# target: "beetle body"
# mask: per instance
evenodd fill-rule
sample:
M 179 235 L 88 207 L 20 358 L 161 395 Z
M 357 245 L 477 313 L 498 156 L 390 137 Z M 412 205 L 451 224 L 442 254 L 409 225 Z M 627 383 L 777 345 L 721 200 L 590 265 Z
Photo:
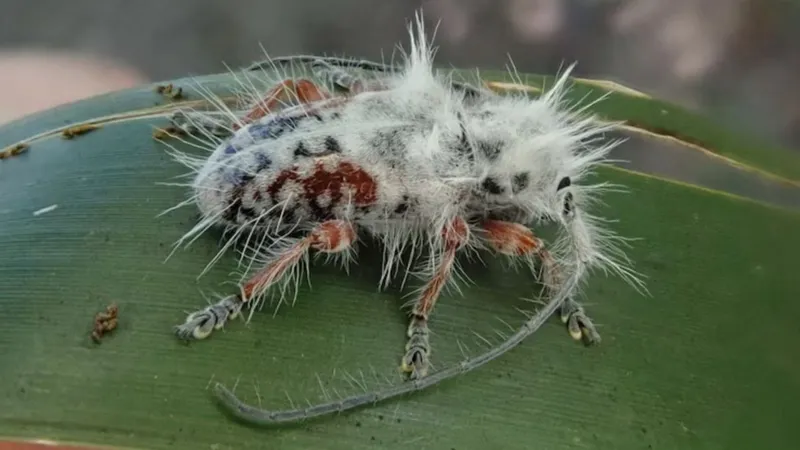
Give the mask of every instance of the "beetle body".
M 411 48 L 402 67 L 382 71 L 376 79 L 363 79 L 338 71 L 324 59 L 312 60 L 312 66 L 322 67 L 345 93 L 336 94 L 306 79 L 279 79 L 263 99 L 258 94 L 246 115 L 230 115 L 229 135 L 217 140 L 210 157 L 199 161 L 178 157 L 195 171 L 192 198 L 203 219 L 184 239 L 218 224 L 234 231 L 231 241 L 244 236 L 253 255 L 238 292 L 191 314 L 175 331 L 182 339 L 203 339 L 235 317 L 245 305 L 255 306 L 275 285 L 295 286 L 309 251 L 345 256 L 355 247 L 357 233 L 362 231 L 377 237 L 384 247 L 382 286 L 391 281 L 405 248 L 429 253 L 416 272 L 424 282 L 411 305 L 406 348 L 400 367 L 414 379 L 426 377 L 430 352 L 428 319 L 445 286 L 453 281 L 458 270 L 458 256 L 467 251 L 486 249 L 530 266 L 532 272 L 559 300 L 556 306 L 572 337 L 592 344 L 601 340 L 593 324 L 573 297 L 586 273 L 594 267 L 614 271 L 633 284 L 642 285 L 615 244 L 620 240 L 587 210 L 604 184 L 588 184 L 587 179 L 618 142 L 604 142 L 601 136 L 615 126 L 564 106 L 569 69 L 537 99 L 524 95 L 501 95 L 475 88 L 458 89 L 450 78 L 434 71 L 431 52 L 419 18 L 417 35 L 411 30 Z M 542 222 L 555 223 L 561 232 L 554 243 L 546 245 L 530 228 Z M 257 230 L 276 240 L 253 239 Z M 299 237 L 285 239 L 285 235 L 299 229 Z M 491 355 L 495 357 L 513 345 L 509 344 Z

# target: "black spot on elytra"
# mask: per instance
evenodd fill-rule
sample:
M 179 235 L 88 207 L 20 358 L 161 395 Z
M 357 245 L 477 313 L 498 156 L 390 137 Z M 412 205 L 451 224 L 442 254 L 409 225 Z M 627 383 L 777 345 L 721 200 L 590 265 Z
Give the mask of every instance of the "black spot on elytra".
M 228 201 L 228 206 L 225 210 L 223 214 L 224 219 L 230 222 L 236 222 L 240 208 L 242 207 L 242 198 L 244 194 L 244 188 L 241 186 L 235 186 L 231 191 Z
M 267 212 L 266 214 L 268 218 L 274 219 L 280 217 L 282 211 L 282 207 L 270 207 Z M 273 198 L 273 205 L 275 205 L 275 202 Z
M 295 148 L 293 153 L 295 157 L 308 157 L 312 156 L 312 154 L 308 149 L 303 141 L 299 141 L 301 142 L 298 142 Z
M 477 143 L 479 151 L 490 161 L 497 159 L 501 152 L 502 148 L 502 142 L 494 142 L 482 141 Z
M 245 194 L 245 188 L 248 183 L 254 179 L 254 175 L 242 172 L 240 175 L 240 182 L 231 190 L 228 201 L 228 206 L 223 214 L 223 219 L 233 222 L 237 221 L 239 214 L 241 214 L 249 218 L 253 218 L 256 217 L 256 211 L 251 208 L 243 207 L 243 198 Z
M 491 177 L 486 177 L 483 181 L 481 186 L 483 190 L 491 194 L 498 195 L 504 193 L 504 188 L 498 184 L 496 180 Z
M 410 204 L 409 203 L 410 199 L 408 195 L 403 195 L 403 197 L 400 203 L 395 207 L 394 212 L 396 214 L 404 214 L 410 208 Z
M 530 182 L 530 174 L 526 172 L 522 172 L 515 175 L 512 180 L 512 188 L 514 193 L 519 192 L 527 188 Z
M 342 149 L 338 140 L 331 136 L 327 136 L 324 141 L 324 145 L 326 153 L 341 153 Z
M 296 144 L 293 154 L 295 158 L 302 157 L 322 156 L 342 152 L 341 146 L 338 140 L 331 136 L 327 136 L 323 142 L 323 149 L 319 149 L 315 152 L 308 149 L 307 142 L 301 141 Z
M 297 219 L 296 208 L 287 208 L 283 213 L 283 218 L 282 223 L 286 224 L 288 223 L 292 224 L 297 222 Z
M 307 116 L 303 115 L 301 116 L 278 116 L 267 122 L 262 124 L 254 124 L 249 127 L 249 134 L 255 139 L 274 139 L 279 137 L 289 131 L 294 131 L 297 127 L 300 121 L 304 120 Z
M 244 170 L 238 167 L 227 167 L 223 166 L 217 171 L 222 177 L 225 183 L 235 187 L 240 187 L 252 180 L 253 176 Z
M 257 153 L 255 156 L 257 164 L 255 169 L 255 173 L 259 173 L 267 169 L 272 165 L 272 161 L 269 157 L 262 153 Z
M 246 218 L 252 219 L 256 217 L 257 215 L 256 210 L 252 208 L 246 207 L 240 207 L 239 209 L 239 213 L 243 216 L 248 217 Z
M 315 221 L 324 221 L 332 219 L 333 214 L 330 207 L 323 207 L 315 200 L 309 202 L 309 206 L 310 212 Z
M 369 205 L 364 205 L 366 206 L 358 206 L 356 207 L 356 211 L 361 215 L 365 215 L 369 213 L 373 210 L 373 206 Z
M 570 186 L 571 185 L 571 181 L 570 177 L 563 177 L 559 182 L 557 187 L 557 191 L 561 191 L 560 190 Z
M 402 130 L 398 129 L 382 131 L 376 133 L 374 137 L 370 141 L 370 145 L 377 151 L 386 158 L 386 163 L 390 165 L 396 164 L 398 158 L 404 154 L 405 146 L 402 136 Z

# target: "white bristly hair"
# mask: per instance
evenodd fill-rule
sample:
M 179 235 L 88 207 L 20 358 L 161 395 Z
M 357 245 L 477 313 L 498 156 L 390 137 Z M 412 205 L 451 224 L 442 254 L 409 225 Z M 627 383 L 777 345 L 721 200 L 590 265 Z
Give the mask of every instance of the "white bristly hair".
M 482 88 L 464 89 L 433 67 L 434 50 L 425 34 L 421 12 L 409 28 L 410 46 L 400 65 L 361 78 L 365 85 L 381 85 L 344 98 L 336 96 L 306 108 L 295 93 L 283 110 L 248 123 L 209 92 L 205 94 L 218 111 L 183 113 L 186 125 L 214 146 L 209 157 L 197 158 L 173 149 L 175 159 L 192 170 L 192 197 L 181 205 L 196 204 L 203 217 L 177 244 L 190 242 L 214 225 L 228 227 L 231 237 L 212 263 L 236 240 L 245 239 L 243 259 L 248 259 L 243 282 L 304 240 L 285 237 L 292 231 L 308 234 L 331 218 L 352 224 L 357 229 L 378 238 L 383 247 L 382 288 L 397 277 L 403 256 L 423 262 L 408 265 L 403 281 L 412 273 L 426 280 L 435 277 L 446 254 L 441 250 L 449 245 L 442 231 L 460 219 L 469 226 L 458 255 L 474 253 L 492 246 L 484 237 L 481 221 L 488 219 L 512 222 L 534 228 L 541 223 L 559 224 L 558 238 L 546 248 L 541 240 L 537 253 L 545 272 L 541 279 L 550 290 L 550 302 L 504 343 L 457 366 L 391 389 L 296 411 L 261 411 L 244 405 L 219 384 L 216 391 L 227 406 L 248 421 L 264 423 L 291 421 L 344 410 L 414 391 L 474 369 L 503 354 L 538 329 L 547 317 L 570 301 L 571 314 L 581 314 L 581 326 L 592 327 L 573 299 L 590 271 L 597 269 L 618 275 L 638 291 L 646 288 L 622 250 L 627 241 L 605 226 L 606 220 L 589 212 L 601 192 L 619 188 L 607 183 L 590 184 L 588 179 L 619 142 L 603 138 L 616 124 L 602 123 L 586 111 L 593 105 L 571 106 L 566 101 L 572 65 L 556 77 L 554 84 L 536 99 L 522 93 L 500 95 Z M 194 314 L 179 329 L 179 336 L 202 338 L 221 326 L 246 300 L 253 308 L 276 283 L 283 298 L 307 271 L 307 257 L 294 253 L 298 265 L 287 268 L 281 280 L 259 287 L 244 301 L 233 296 Z M 321 165 L 332 171 L 344 160 L 363 170 L 374 185 L 374 198 L 364 204 L 353 190 L 325 191 L 312 199 L 297 181 L 277 181 L 289 173 L 297 180 Z M 246 105 L 259 105 L 264 94 L 248 76 L 237 77 Z M 455 280 L 460 270 L 456 260 L 442 282 L 458 289 Z M 267 136 L 266 131 L 289 116 L 293 126 Z M 275 62 L 265 64 L 281 77 L 270 85 L 296 77 L 280 70 Z M 342 247 L 340 261 L 351 261 L 353 243 Z M 533 265 L 533 254 L 515 257 Z M 349 80 L 348 76 L 336 72 L 335 80 Z

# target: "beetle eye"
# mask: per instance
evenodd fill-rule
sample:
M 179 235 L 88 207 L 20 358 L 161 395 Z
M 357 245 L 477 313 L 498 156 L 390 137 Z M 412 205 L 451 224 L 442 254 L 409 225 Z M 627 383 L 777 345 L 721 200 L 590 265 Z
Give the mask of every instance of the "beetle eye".
M 571 185 L 571 180 L 569 176 L 562 178 L 559 182 L 557 187 L 557 191 L 559 191 Z
M 568 216 L 572 213 L 573 209 L 573 195 L 570 191 L 565 195 L 564 199 L 563 208 L 563 215 Z

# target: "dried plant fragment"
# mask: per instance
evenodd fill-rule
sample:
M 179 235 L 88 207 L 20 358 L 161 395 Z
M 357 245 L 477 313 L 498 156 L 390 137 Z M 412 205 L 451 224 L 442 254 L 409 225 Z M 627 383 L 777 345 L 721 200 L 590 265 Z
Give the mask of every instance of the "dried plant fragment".
M 65 129 L 62 133 L 62 137 L 65 139 L 71 139 L 75 137 L 80 136 L 100 128 L 100 125 L 85 123 L 87 124 L 82 124 L 72 127 Z
M 0 160 L 17 156 L 25 152 L 29 149 L 29 145 L 25 143 L 17 143 L 1 151 L 0 152 Z
M 156 92 L 160 94 L 173 100 L 179 100 L 185 98 L 181 87 L 176 87 L 171 83 L 164 85 L 160 85 L 156 87 Z
M 95 317 L 94 328 L 91 337 L 97 343 L 99 343 L 104 335 L 111 332 L 117 328 L 118 322 L 118 308 L 116 304 L 111 304 L 106 309 L 106 311 L 97 313 Z

